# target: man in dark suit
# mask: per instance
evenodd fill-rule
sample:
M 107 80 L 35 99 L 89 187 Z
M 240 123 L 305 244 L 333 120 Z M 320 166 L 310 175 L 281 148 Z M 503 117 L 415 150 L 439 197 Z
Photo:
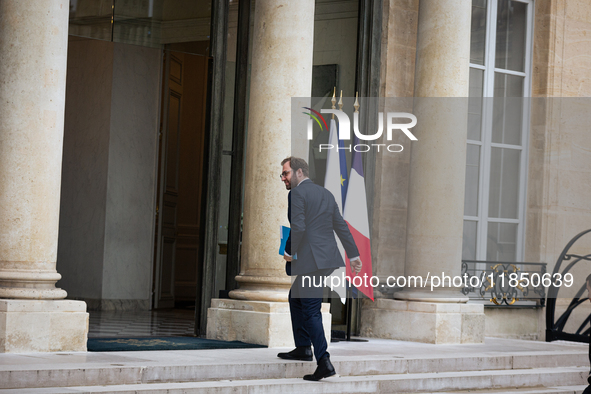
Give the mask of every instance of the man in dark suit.
M 313 347 L 318 366 L 314 374 L 304 376 L 305 380 L 317 380 L 334 375 L 336 373 L 330 360 L 322 322 L 321 305 L 324 286 L 319 286 L 325 277 L 329 275 L 337 268 L 344 266 L 344 262 L 338 249 L 334 234 L 336 233 L 350 259 L 352 270 L 358 273 L 362 266 L 358 250 L 347 225 L 341 215 L 334 197 L 330 191 L 313 183 L 308 177 L 308 166 L 304 159 L 289 157 L 282 161 L 283 170 L 281 178 L 290 192 L 288 196 L 288 218 L 291 224 L 291 230 L 285 249 L 286 271 L 288 275 L 295 276 L 289 295 L 289 299 L 292 327 L 296 349 L 287 353 L 279 353 L 278 357 L 285 359 L 312 361 L 311 344 Z

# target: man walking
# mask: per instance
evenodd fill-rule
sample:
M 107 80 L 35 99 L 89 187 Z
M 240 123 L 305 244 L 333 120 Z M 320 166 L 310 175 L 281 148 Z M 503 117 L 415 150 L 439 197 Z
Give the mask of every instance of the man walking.
M 337 268 L 345 266 L 333 234 L 336 233 L 349 257 L 353 272 L 360 272 L 362 265 L 357 248 L 347 225 L 341 215 L 333 195 L 326 189 L 313 183 L 308 177 L 308 165 L 304 159 L 293 157 L 288 157 L 282 161 L 282 170 L 281 179 L 290 192 L 288 196 L 288 218 L 291 224 L 291 231 L 285 248 L 286 271 L 288 275 L 295 276 L 289 295 L 289 299 L 292 327 L 296 349 L 286 353 L 279 353 L 277 357 L 293 360 L 312 361 L 311 345 L 314 345 L 314 354 L 318 365 L 316 371 L 311 375 L 305 375 L 303 379 L 316 381 L 336 374 L 330 359 L 322 323 L 321 307 L 323 287 L 314 285 L 320 283 Z

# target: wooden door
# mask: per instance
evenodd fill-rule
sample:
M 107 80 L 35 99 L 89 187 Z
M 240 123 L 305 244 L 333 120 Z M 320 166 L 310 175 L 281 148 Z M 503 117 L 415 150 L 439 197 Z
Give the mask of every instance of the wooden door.
M 207 88 L 207 57 L 171 51 L 166 51 L 164 66 L 161 124 L 160 161 L 159 169 L 156 240 L 154 274 L 154 308 L 171 308 L 178 304 L 193 305 L 198 295 L 201 281 L 199 265 L 199 249 L 203 170 L 205 123 Z
M 180 129 L 179 170 L 179 195 L 177 215 L 177 225 L 178 233 L 176 249 L 175 270 L 175 301 L 178 306 L 193 306 L 201 291 L 200 247 L 202 199 L 203 167 L 207 87 L 207 58 L 199 55 L 185 54 L 183 64 L 183 96 L 182 123 Z

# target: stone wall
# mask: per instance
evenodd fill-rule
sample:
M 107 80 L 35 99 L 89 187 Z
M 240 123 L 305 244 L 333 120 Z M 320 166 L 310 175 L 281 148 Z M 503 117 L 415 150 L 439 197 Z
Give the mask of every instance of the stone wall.
M 410 158 L 410 143 L 407 137 L 400 133 L 394 133 L 392 143 L 404 145 L 404 149 L 401 153 L 377 155 L 374 185 L 374 207 L 372 229 L 372 265 L 375 275 L 385 279 L 390 275 L 403 275 L 406 249 L 406 235 Z M 382 36 L 381 76 L 380 97 L 396 98 L 412 97 L 414 93 L 414 79 L 418 18 L 418 0 L 386 0 L 384 5 Z M 397 112 L 404 111 L 412 112 L 412 108 L 397 108 Z M 375 291 L 375 297 L 383 297 L 387 295 Z
M 113 57 L 112 44 L 104 41 L 81 39 L 70 37 L 68 52 L 68 62 L 66 92 L 66 101 L 59 236 L 57 266 L 63 276 L 60 285 L 67 290 L 69 297 L 91 299 L 101 299 L 102 290 L 106 196 L 108 156 L 111 108 L 110 101 L 112 93 L 112 69 Z
M 105 237 L 105 254 L 103 280 L 103 299 L 128 300 L 149 300 L 151 294 L 152 276 L 155 199 L 155 190 L 159 117 L 160 113 L 159 108 L 161 61 L 161 50 L 121 44 L 114 44 L 113 88 L 110 128 Z
M 591 3 L 583 0 L 541 0 L 536 2 L 533 65 L 532 96 L 536 98 L 532 103 L 532 127 L 530 135 L 526 243 L 526 260 L 548 262 L 548 270 L 552 270 L 563 248 L 577 233 L 591 228 L 591 135 L 588 128 L 590 117 L 589 112 L 591 100 L 581 98 L 591 96 Z M 589 264 L 579 263 L 572 272 L 575 277 L 575 287 L 561 290 L 558 309 L 564 309 L 564 305 L 584 283 L 584 279 L 591 271 Z M 586 236 L 578 242 L 572 252 L 580 254 L 591 254 L 591 236 Z M 582 321 L 582 314 L 574 314 L 571 319 Z M 571 322 L 567 329 L 579 324 Z
M 591 140 L 588 129 L 570 116 L 585 115 L 584 107 L 572 112 L 572 103 L 585 104 L 583 100 L 553 100 L 535 100 L 532 116 L 532 127 L 530 138 L 526 259 L 543 261 L 553 265 L 566 243 L 579 232 L 591 228 Z M 591 3 L 582 0 L 562 1 L 543 0 L 536 2 L 536 10 L 532 96 L 537 98 L 582 97 L 591 97 Z M 591 241 L 585 245 L 591 248 Z
M 88 302 L 89 309 L 149 309 L 152 282 L 153 230 L 157 136 L 158 132 L 161 55 L 159 50 L 87 39 L 71 38 L 69 51 L 60 217 L 60 230 L 58 248 L 58 269 L 63 278 L 59 283 L 68 293 L 69 298 L 82 299 Z

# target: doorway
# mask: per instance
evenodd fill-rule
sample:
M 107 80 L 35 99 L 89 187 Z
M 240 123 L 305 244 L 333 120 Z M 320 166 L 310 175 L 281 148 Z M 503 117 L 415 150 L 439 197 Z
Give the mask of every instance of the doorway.
M 158 173 L 156 185 L 156 207 L 153 286 L 153 309 L 167 309 L 171 308 L 194 309 L 197 300 L 201 295 L 199 291 L 202 277 L 202 269 L 200 248 L 202 232 L 201 223 L 203 209 L 204 149 L 206 125 L 208 58 L 204 56 L 177 51 L 165 50 L 163 60 L 162 92 L 158 157 Z
M 206 284 L 219 282 L 217 272 L 203 274 L 203 235 L 219 228 L 216 220 L 208 220 L 208 231 L 203 227 L 207 177 L 212 180 L 211 167 L 210 129 L 224 121 L 220 116 L 210 121 L 213 108 L 220 108 L 224 103 L 212 104 L 211 96 L 222 96 L 225 90 L 219 79 L 214 84 L 212 75 L 223 75 L 224 68 L 214 71 L 212 56 L 216 56 L 218 68 L 226 66 L 224 51 L 235 52 L 235 39 L 229 38 L 230 46 L 218 38 L 228 36 L 228 13 L 237 13 L 237 1 L 229 5 L 207 0 L 156 0 L 148 2 L 116 2 L 112 0 L 70 0 L 70 43 L 68 61 L 68 96 L 64 151 L 64 167 L 61 210 L 59 266 L 64 278 L 60 283 L 71 298 L 85 300 L 98 328 L 108 314 L 121 314 L 125 321 L 114 321 L 116 327 L 128 321 L 135 332 L 136 322 L 153 326 L 157 315 L 167 321 L 172 316 L 186 318 L 195 326 L 195 308 L 200 309 Z M 210 258 L 213 266 L 219 269 L 220 263 Z

